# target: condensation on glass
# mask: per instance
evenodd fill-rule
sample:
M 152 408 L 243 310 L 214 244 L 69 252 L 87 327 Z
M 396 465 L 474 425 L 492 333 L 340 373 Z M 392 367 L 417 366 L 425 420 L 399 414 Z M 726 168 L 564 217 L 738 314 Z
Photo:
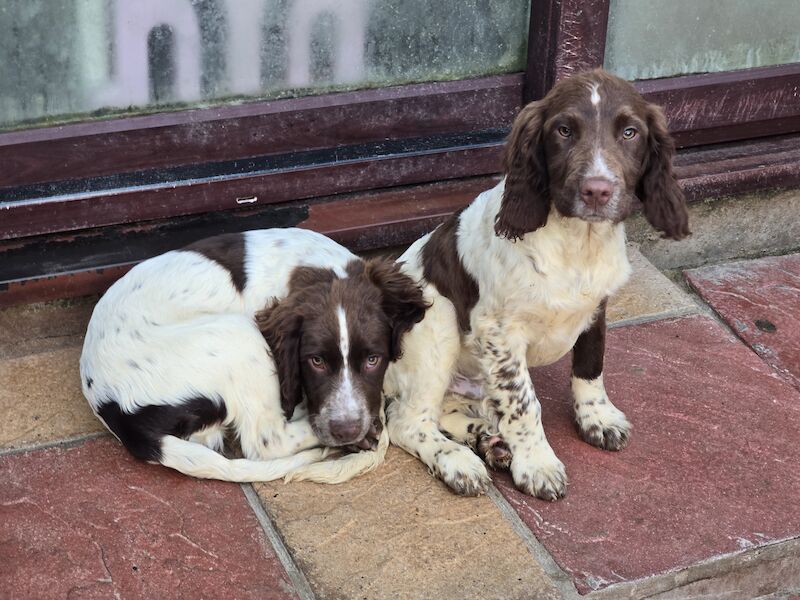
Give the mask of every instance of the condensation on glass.
M 800 0 L 610 0 L 610 8 L 605 60 L 605 68 L 627 79 L 648 79 L 687 74 L 716 72 L 789 63 L 800 62 Z
M 260 98 L 290 97 L 330 91 L 463 78 L 524 70 L 530 0 L 168 0 L 6 0 L 0 4 L 0 128 L 36 125 L 129 112 L 143 112 Z

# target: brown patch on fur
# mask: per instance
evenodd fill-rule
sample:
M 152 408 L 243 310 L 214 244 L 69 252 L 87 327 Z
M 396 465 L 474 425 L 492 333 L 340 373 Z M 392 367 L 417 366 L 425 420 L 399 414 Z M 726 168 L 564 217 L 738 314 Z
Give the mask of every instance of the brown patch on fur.
M 347 278 L 339 279 L 332 270 L 312 267 L 296 267 L 290 277 L 288 295 L 257 314 L 256 321 L 269 346 L 277 367 L 281 392 L 281 405 L 288 418 L 305 395 L 312 422 L 334 390 L 345 358 L 352 369 L 354 387 L 363 393 L 372 417 L 377 419 L 384 373 L 388 363 L 400 357 L 402 335 L 423 318 L 427 305 L 424 301 L 420 287 L 399 271 L 399 265 L 388 259 L 376 259 L 369 261 L 355 260 L 347 265 Z M 338 307 L 344 310 L 348 328 L 349 356 L 341 357 Z M 312 356 L 318 356 L 325 360 L 325 370 L 313 369 L 309 362 Z M 365 360 L 372 355 L 381 356 L 377 368 L 364 369 Z
M 217 263 L 229 271 L 233 285 L 241 293 L 246 285 L 246 275 L 244 267 L 245 253 L 245 238 L 243 233 L 225 234 L 201 240 L 185 247 L 183 250 L 196 252 Z
M 545 225 L 552 204 L 562 215 L 590 220 L 623 221 L 631 211 L 637 196 L 642 201 L 645 216 L 653 227 L 663 232 L 666 237 L 680 239 L 689 234 L 687 205 L 671 167 L 675 149 L 660 108 L 646 102 L 630 83 L 598 69 L 563 79 L 541 100 L 524 107 L 515 120 L 507 144 L 504 157 L 505 185 L 502 203 L 495 222 L 495 233 L 513 241 Z M 591 205 L 581 200 L 581 189 L 586 185 L 594 158 L 599 151 L 614 181 L 604 178 L 611 185 L 613 202 Z M 597 90 L 601 100 L 596 105 L 591 102 L 592 88 Z M 630 128 L 635 132 L 632 137 L 624 138 L 622 133 Z
M 675 151 L 674 142 L 668 132 L 666 120 L 660 107 L 649 104 L 647 113 L 648 131 L 648 149 L 646 165 L 637 187 L 637 196 L 642 200 L 645 217 L 652 226 L 663 233 L 664 237 L 679 240 L 691 234 L 688 224 L 688 215 L 684 195 L 678 184 L 672 165 L 672 161 Z
M 461 210 L 450 217 L 434 231 L 422 250 L 423 275 L 427 281 L 433 284 L 442 295 L 452 302 L 455 308 L 459 327 L 462 332 L 470 331 L 470 313 L 480 297 L 478 285 L 474 278 L 466 271 L 457 251 L 457 231 Z
M 579 336 L 573 348 L 572 374 L 576 377 L 587 380 L 591 380 L 600 376 L 603 370 L 606 329 L 606 309 L 607 301 L 605 298 L 598 307 L 594 321 L 586 331 Z
M 515 120 L 505 148 L 503 160 L 503 170 L 506 175 L 502 204 L 495 221 L 495 234 L 513 241 L 521 238 L 527 233 L 545 226 L 550 208 L 549 184 L 547 168 L 542 140 L 542 128 L 546 105 L 543 101 L 531 103 L 524 107 Z
M 400 270 L 400 264 L 388 258 L 379 258 L 366 261 L 352 261 L 348 267 L 348 273 L 352 276 L 363 268 L 363 274 L 381 293 L 380 306 L 390 321 L 392 330 L 389 358 L 393 362 L 402 356 L 402 338 L 414 325 L 422 320 L 429 305 L 424 299 L 421 287 L 412 279 Z

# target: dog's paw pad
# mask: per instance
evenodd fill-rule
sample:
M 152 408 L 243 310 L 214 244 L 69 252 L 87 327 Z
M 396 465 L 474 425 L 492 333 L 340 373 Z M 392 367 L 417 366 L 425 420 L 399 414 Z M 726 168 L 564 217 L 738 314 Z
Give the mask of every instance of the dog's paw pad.
M 512 459 L 512 453 L 510 448 L 501 435 L 494 435 L 484 434 L 478 439 L 477 446 L 479 455 L 484 458 L 485 462 L 490 468 L 498 470 L 509 470 Z

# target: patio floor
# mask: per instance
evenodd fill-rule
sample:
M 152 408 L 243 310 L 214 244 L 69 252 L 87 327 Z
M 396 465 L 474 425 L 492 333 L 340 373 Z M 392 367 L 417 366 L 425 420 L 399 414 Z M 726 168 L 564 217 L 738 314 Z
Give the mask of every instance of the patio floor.
M 548 437 L 569 474 L 568 495 L 553 504 L 519 494 L 506 474 L 496 474 L 491 492 L 480 498 L 458 498 L 430 476 L 421 462 L 392 447 L 384 465 L 374 472 L 339 486 L 274 482 L 250 486 L 194 480 L 164 468 L 135 461 L 102 429 L 81 395 L 77 366 L 82 336 L 93 305 L 90 300 L 11 308 L 0 312 L 0 558 L 0 598 L 170 598 L 184 597 L 366 599 L 396 598 L 479 599 L 586 598 L 799 598 L 800 586 L 800 442 L 800 255 L 749 260 L 687 271 L 691 292 L 670 282 L 631 247 L 634 277 L 610 306 L 605 379 L 610 396 L 634 424 L 631 444 L 618 454 L 601 451 L 580 441 L 570 420 L 569 361 L 532 371 Z

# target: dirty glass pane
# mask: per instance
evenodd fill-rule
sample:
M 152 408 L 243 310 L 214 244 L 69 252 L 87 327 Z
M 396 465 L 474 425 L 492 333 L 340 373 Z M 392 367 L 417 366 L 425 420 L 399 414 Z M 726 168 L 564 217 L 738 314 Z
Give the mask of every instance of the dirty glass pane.
M 0 0 L 0 128 L 45 124 L 122 113 L 136 113 L 261 98 L 289 97 L 330 91 L 462 78 L 524 70 L 529 0 Z
M 611 0 L 605 58 L 605 68 L 627 79 L 647 79 L 686 74 L 715 72 L 789 63 L 800 62 L 800 0 Z

